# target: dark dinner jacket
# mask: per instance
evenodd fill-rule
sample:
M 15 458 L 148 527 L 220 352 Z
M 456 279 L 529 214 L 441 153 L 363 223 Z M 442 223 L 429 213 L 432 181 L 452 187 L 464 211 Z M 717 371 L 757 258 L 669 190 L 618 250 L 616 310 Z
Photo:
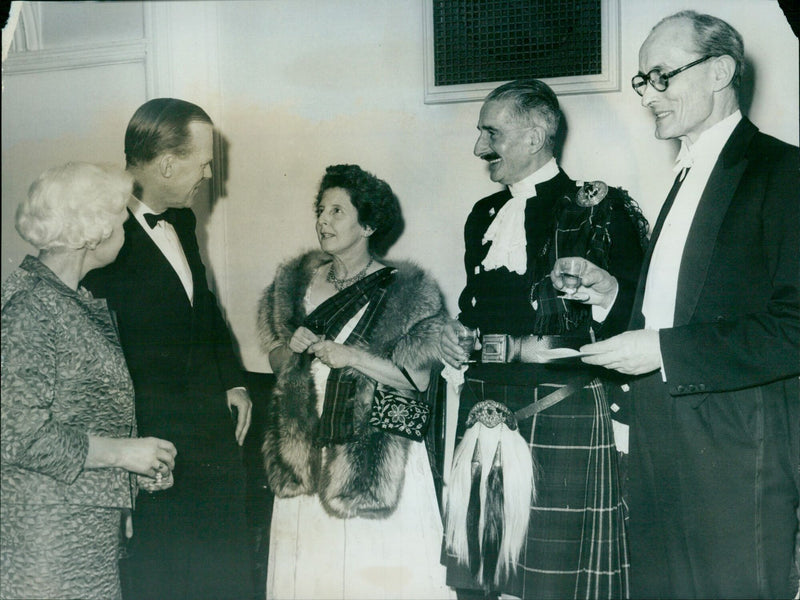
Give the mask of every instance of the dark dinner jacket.
M 667 382 L 658 370 L 631 382 L 631 542 L 633 597 L 644 597 L 653 591 L 685 597 L 780 597 L 788 592 L 791 549 L 797 525 L 796 515 L 800 469 L 800 399 L 797 376 L 800 372 L 800 237 L 800 201 L 800 158 L 797 148 L 759 132 L 749 120 L 743 118 L 726 143 L 703 191 L 683 252 L 680 265 L 673 327 L 660 330 L 660 345 Z M 642 301 L 648 268 L 667 210 L 663 210 L 656 223 L 639 282 L 630 329 L 643 328 Z M 645 577 L 662 581 L 653 588 L 637 587 L 638 576 L 649 569 Z M 665 516 L 688 527 L 680 532 L 671 531 Z M 639 539 L 659 539 L 659 543 L 641 547 Z
M 124 223 L 125 242 L 115 262 L 88 274 L 82 283 L 97 297 L 107 298 L 110 308 L 116 313 L 122 344 L 135 387 L 137 416 L 140 424 L 140 435 L 161 435 L 174 441 L 182 435 L 195 435 L 197 429 L 230 426 L 224 394 L 226 390 L 243 384 L 243 375 L 233 352 L 230 336 L 214 296 L 208 288 L 195 232 L 196 219 L 191 209 L 178 209 L 174 226 L 192 273 L 195 302 L 190 302 L 179 278 L 167 259 L 133 215 Z
M 800 303 L 798 299 L 798 282 L 800 278 L 798 228 L 798 194 L 800 179 L 798 149 L 759 132 L 749 120 L 743 118 L 728 140 L 702 194 L 684 249 L 680 268 L 673 328 L 661 330 L 661 349 L 671 394 L 675 396 L 693 395 L 686 400 L 696 405 L 709 393 L 758 386 L 797 375 L 800 371 L 797 352 L 800 341 Z M 631 329 L 643 328 L 644 320 L 641 311 L 646 273 L 666 214 L 662 214 L 656 223 L 644 264 L 635 300 Z

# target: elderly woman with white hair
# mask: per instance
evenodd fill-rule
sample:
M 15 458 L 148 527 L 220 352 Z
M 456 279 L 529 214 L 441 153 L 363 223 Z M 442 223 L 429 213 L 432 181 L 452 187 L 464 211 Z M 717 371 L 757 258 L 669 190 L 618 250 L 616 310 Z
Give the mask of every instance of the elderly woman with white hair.
M 16 215 L 16 231 L 39 251 L 37 257 L 28 256 L 2 286 L 2 389 L 0 519 L 0 595 L 4 598 L 121 598 L 117 563 L 124 517 L 130 514 L 138 484 L 151 493 L 170 486 L 176 451 L 171 442 L 154 438 L 136 438 L 133 386 L 124 359 L 113 318 L 104 300 L 96 300 L 78 283 L 87 272 L 113 262 L 124 240 L 123 224 L 127 216 L 126 205 L 134 182 L 124 171 L 86 163 L 71 163 L 46 171 L 31 186 Z

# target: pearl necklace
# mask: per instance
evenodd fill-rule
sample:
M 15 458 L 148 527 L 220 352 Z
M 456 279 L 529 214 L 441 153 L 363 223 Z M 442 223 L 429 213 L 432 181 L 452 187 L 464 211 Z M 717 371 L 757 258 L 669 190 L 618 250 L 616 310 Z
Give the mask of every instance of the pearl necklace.
M 373 258 L 371 256 L 366 266 L 360 271 L 353 276 L 349 278 L 340 279 L 335 275 L 333 262 L 330 266 L 326 278 L 329 283 L 332 283 L 337 291 L 341 291 L 365 277 L 367 271 L 373 262 Z

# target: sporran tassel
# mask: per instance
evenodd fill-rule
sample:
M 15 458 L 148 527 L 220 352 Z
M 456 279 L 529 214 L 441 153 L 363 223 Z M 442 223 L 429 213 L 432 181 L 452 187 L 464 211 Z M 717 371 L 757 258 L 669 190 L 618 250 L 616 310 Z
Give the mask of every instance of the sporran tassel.
M 497 573 L 495 577 L 495 584 L 515 571 L 518 559 L 526 541 L 531 507 L 535 499 L 535 479 L 538 468 L 534 463 L 528 443 L 516 429 L 512 430 L 503 426 L 501 436 L 502 445 L 503 481 L 504 500 L 503 504 L 504 530 Z
M 534 497 L 534 466 L 528 444 L 519 433 L 515 418 L 508 408 L 500 403 L 489 400 L 476 404 L 470 412 L 465 433 L 455 452 L 447 498 L 445 529 L 445 538 L 448 551 L 455 555 L 460 564 L 467 565 L 480 584 L 488 589 L 515 571 L 519 555 L 526 540 L 530 507 Z M 481 465 L 492 465 L 488 469 Z
M 486 500 L 484 512 L 485 516 L 482 541 L 483 569 L 483 580 L 488 581 L 494 581 L 496 575 L 501 542 L 504 528 L 504 501 L 502 455 L 502 442 L 498 441 L 492 465 L 487 477 L 486 494 Z
M 481 527 L 481 488 L 482 468 L 480 454 L 480 442 L 476 441 L 471 462 L 471 480 L 466 522 L 467 532 L 467 540 L 469 555 L 469 567 L 473 577 L 479 577 L 481 566 L 481 551 L 479 534 Z
M 459 560 L 460 564 L 469 565 L 469 550 L 467 538 L 467 515 L 472 485 L 472 460 L 476 449 L 479 425 L 467 429 L 461 442 L 455 450 L 450 482 L 448 486 L 448 495 L 446 508 L 448 517 L 445 523 L 445 537 L 447 546 Z

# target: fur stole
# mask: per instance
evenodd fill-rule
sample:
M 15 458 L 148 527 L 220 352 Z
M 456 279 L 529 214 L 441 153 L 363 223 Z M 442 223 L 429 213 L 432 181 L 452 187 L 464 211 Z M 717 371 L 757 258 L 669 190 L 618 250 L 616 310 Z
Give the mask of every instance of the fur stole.
M 323 507 L 333 516 L 344 518 L 354 517 L 385 518 L 396 508 L 402 490 L 407 456 L 412 441 L 374 428 L 368 424 L 375 381 L 356 371 L 355 439 L 351 442 L 320 448 L 313 444 L 319 418 L 316 393 L 307 356 L 294 354 L 278 374 L 268 409 L 270 417 L 266 428 L 262 452 L 269 485 L 278 497 L 288 497 L 304 494 L 318 494 Z M 427 369 L 439 363 L 438 340 L 446 316 L 441 292 L 434 280 L 421 269 L 409 262 L 387 264 L 398 270 L 387 290 L 384 305 L 376 316 L 368 351 L 406 368 Z M 261 298 L 258 311 L 258 332 L 262 350 L 267 354 L 276 341 L 287 344 L 295 330 L 306 316 L 303 299 L 315 270 L 331 260 L 328 255 L 320 251 L 312 251 L 283 264 Z

